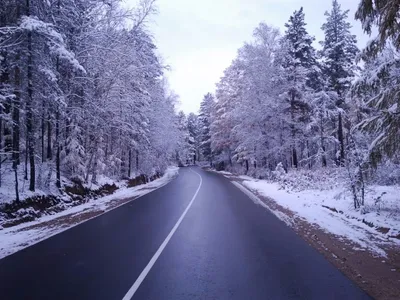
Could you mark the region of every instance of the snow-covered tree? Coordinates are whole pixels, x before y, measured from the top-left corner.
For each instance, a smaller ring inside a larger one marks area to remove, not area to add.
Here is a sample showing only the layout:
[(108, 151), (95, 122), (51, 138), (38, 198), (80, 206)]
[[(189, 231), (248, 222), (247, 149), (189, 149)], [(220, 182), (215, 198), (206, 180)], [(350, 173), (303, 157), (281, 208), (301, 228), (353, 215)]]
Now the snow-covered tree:
[(378, 36), (373, 40), (372, 44), (379, 44), (380, 48), (384, 48), (388, 40), (391, 40), (396, 48), (400, 49), (400, 35), (398, 25), (398, 19), (400, 7), (398, 1), (386, 0), (361, 0), (356, 13), (355, 18), (361, 21), (363, 29), (366, 33), (371, 34), (374, 27), (378, 26)]
[(212, 123), (210, 126), (210, 133), (212, 137), (211, 142), (211, 147), (213, 156), (222, 169), (226, 164), (232, 165), (232, 153), (236, 146), (236, 142), (233, 138), (232, 134), (232, 130), (234, 126), (233, 113), (234, 108), (240, 100), (240, 84), (242, 73), (238, 61), (234, 61), (231, 66), (224, 71), (224, 75), (221, 80), (217, 85), (216, 96), (216, 100), (211, 117)]
[(398, 96), (400, 91), (400, 54), (395, 48), (389, 44), (375, 56), (364, 56), (365, 66), (363, 71), (360, 77), (354, 85), (354, 100), (361, 99), (358, 109), (360, 115), (358, 118), (359, 124), (355, 127), (370, 134), (373, 140), (370, 140), (369, 151), (370, 162), (376, 167), (385, 157), (392, 158), (400, 152), (399, 142), (400, 126), (400, 101)]
[(370, 162), (376, 167), (385, 157), (394, 158), (400, 150), (399, 143), (400, 121), (400, 104), (398, 95), (400, 90), (400, 83), (398, 79), (400, 68), (400, 37), (397, 23), (400, 6), (394, 1), (381, 0), (367, 1), (362, 0), (360, 3), (356, 16), (362, 23), (363, 28), (366, 33), (371, 34), (375, 24), (378, 28), (378, 36), (374, 37), (363, 51), (361, 57), (365, 64), (365, 67), (360, 78), (355, 84), (354, 88), (355, 92), (355, 99), (361, 99), (364, 115), (357, 120), (361, 122), (356, 126), (371, 134), (373, 139), (369, 147)]
[(302, 7), (299, 11), (295, 11), (285, 26), (287, 28), (284, 36), (282, 40), (282, 51), (284, 51), (281, 60), (284, 71), (286, 82), (286, 90), (282, 96), (287, 105), (285, 111), (288, 115), (287, 121), (290, 127), (291, 143), (291, 163), (293, 167), (297, 168), (299, 163), (298, 154), (299, 143), (301, 142), (301, 136), (305, 135), (304, 128), (304, 123), (308, 122), (309, 114), (311, 109), (310, 105), (310, 101), (313, 91), (309, 84), (311, 81), (311, 74), (313, 74), (316, 67), (316, 52), (312, 45), (314, 38), (309, 35), (305, 27), (304, 14)]
[(198, 116), (193, 113), (189, 113), (188, 117), (187, 118), (187, 123), (189, 135), (189, 142), (191, 146), (190, 152), (193, 159), (193, 163), (197, 163), (195, 162), (199, 160), (199, 149), (200, 145), (199, 138), (199, 123)]
[(345, 159), (345, 131), (343, 116), (346, 110), (346, 98), (348, 95), (349, 89), (356, 73), (357, 67), (355, 60), (358, 51), (356, 37), (351, 34), (351, 26), (348, 20), (348, 10), (343, 11), (337, 0), (332, 0), (332, 11), (324, 13), (327, 18), (322, 27), (325, 35), (324, 41), (321, 42), (322, 47), (321, 54), (323, 61), (323, 71), (325, 78), (327, 78), (327, 89), (336, 93), (336, 104), (338, 111), (338, 115), (336, 125), (337, 129), (336, 136), (338, 140), (339, 148), (337, 157), (340, 164), (343, 164)]
[(147, 19), (155, 12), (154, 0), (141, 0), (134, 9), (127, 9), (117, 0), (102, 1), (82, 0), (48, 1), (18, 1), (4, 0), (0, 8), (0, 159), (3, 169), (0, 173), (10, 176), (11, 170), (15, 175), (16, 191), (20, 190), (20, 181), (29, 180), (29, 190), (49, 189), (51, 182), (61, 189), (63, 178), (96, 183), (99, 174), (117, 178), (124, 178), (139, 173), (150, 175), (156, 172), (162, 172), (174, 157), (178, 144), (178, 134), (173, 100), (168, 91), (163, 78), (164, 67), (160, 62), (153, 39), (146, 26)]
[(180, 111), (177, 117), (178, 129), (179, 132), (178, 147), (176, 159), (180, 165), (189, 165), (195, 162), (195, 153), (196, 155), (194, 144), (194, 140), (190, 133), (188, 123), (188, 119), (182, 110)]
[(200, 110), (198, 118), (199, 138), (199, 148), (202, 160), (212, 163), (212, 159), (211, 140), (210, 128), (212, 121), (211, 116), (214, 103), (214, 97), (209, 93), (204, 96), (204, 97), (200, 105)]

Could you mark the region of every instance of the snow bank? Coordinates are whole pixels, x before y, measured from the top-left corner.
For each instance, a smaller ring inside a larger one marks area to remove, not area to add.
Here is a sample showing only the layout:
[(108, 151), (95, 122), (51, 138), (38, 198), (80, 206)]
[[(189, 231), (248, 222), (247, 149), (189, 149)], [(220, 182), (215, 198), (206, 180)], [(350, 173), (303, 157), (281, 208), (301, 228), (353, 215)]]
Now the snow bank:
[(112, 207), (108, 205), (112, 201), (138, 197), (142, 196), (152, 191), (165, 185), (178, 175), (179, 171), (179, 167), (169, 167), (165, 172), (164, 176), (149, 183), (131, 188), (119, 188), (114, 194), (93, 200), (81, 205), (69, 208), (57, 214), (44, 216), (39, 218), (34, 221), (25, 223), (5, 229), (0, 229), (0, 259), (4, 257), (43, 240), (77, 225), (87, 220), (81, 222), (76, 224), (70, 224), (66, 223), (55, 226), (40, 227), (39, 229), (27, 229), (30, 227), (62, 217), (67, 215), (91, 212), (106, 212), (119, 206)]
[[(312, 224), (316, 224), (327, 232), (346, 238), (358, 244), (362, 248), (371, 250), (380, 255), (385, 256), (385, 253), (381, 246), (384, 244), (395, 244), (400, 245), (400, 241), (389, 236), (396, 236), (400, 234), (400, 199), (399, 187), (393, 186), (375, 186), (371, 187), (370, 195), (376, 195), (376, 199), (372, 196), (367, 199), (365, 214), (353, 209), (351, 196), (343, 192), (343, 188), (337, 187), (327, 190), (315, 190), (289, 191), (282, 189), (278, 183), (271, 182), (246, 178), (243, 182), (244, 186), (264, 196), (271, 198), (281, 206), (292, 211)], [(375, 202), (378, 196), (383, 194), (381, 202), (384, 202), (384, 206), (377, 210)], [(387, 233), (381, 233), (377, 231), (378, 228), (388, 230)], [(375, 209), (368, 212), (368, 207), (374, 206)]]

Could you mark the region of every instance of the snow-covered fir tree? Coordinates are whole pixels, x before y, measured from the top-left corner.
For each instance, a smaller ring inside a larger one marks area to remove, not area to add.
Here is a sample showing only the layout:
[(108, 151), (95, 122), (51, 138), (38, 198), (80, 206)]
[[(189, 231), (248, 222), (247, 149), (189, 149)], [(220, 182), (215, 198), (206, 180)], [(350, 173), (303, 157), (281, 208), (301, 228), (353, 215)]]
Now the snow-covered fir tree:
[(336, 93), (336, 104), (338, 112), (337, 120), (335, 126), (337, 129), (335, 135), (338, 141), (337, 162), (343, 166), (345, 158), (345, 116), (347, 108), (346, 101), (351, 84), (356, 74), (357, 66), (355, 60), (358, 51), (356, 37), (351, 32), (351, 26), (348, 20), (348, 10), (343, 10), (337, 0), (333, 0), (331, 12), (325, 12), (326, 20), (321, 29), (324, 31), (325, 37), (321, 43), (322, 47), (321, 54), (323, 62), (323, 74), (327, 81), (327, 89)]
[(200, 109), (198, 119), (199, 143), (199, 151), (202, 160), (212, 163), (211, 137), (210, 132), (210, 126), (212, 121), (211, 116), (212, 111), (214, 103), (214, 97), (209, 93), (204, 96), (204, 97), (200, 105)]
[(359, 112), (357, 128), (369, 133), (374, 138), (370, 141), (369, 150), (370, 161), (375, 168), (385, 157), (394, 158), (400, 151), (399, 143), (400, 125), (400, 102), (398, 96), (400, 89), (400, 84), (399, 80), (400, 72), (400, 54), (394, 46), (388, 44), (384, 49), (375, 56), (364, 56), (365, 67), (360, 77), (354, 85), (354, 99), (361, 99), (358, 109)]
[(198, 117), (197, 115), (193, 113), (189, 113), (189, 114), (187, 118), (187, 124), (189, 135), (189, 142), (191, 146), (191, 150), (190, 150), (194, 165), (199, 159), (199, 151), (200, 147), (199, 136), (199, 122)]
[(371, 35), (373, 25), (377, 25), (378, 29), (378, 33), (363, 51), (361, 57), (365, 64), (365, 67), (359, 79), (354, 86), (356, 99), (361, 98), (364, 110), (364, 115), (357, 127), (373, 135), (373, 139), (369, 147), (370, 162), (376, 167), (376, 165), (389, 157), (397, 161), (396, 156), (400, 151), (399, 135), (400, 131), (400, 104), (398, 95), (400, 90), (399, 74), (400, 60), (400, 37), (398, 29), (397, 21), (400, 10), (399, 6), (395, 2), (380, 0), (374, 1), (361, 1), (355, 17), (362, 22), (363, 30)]
[(306, 135), (303, 130), (305, 122), (308, 122), (310, 109), (311, 111), (310, 103), (313, 91), (309, 84), (311, 80), (311, 74), (313, 74), (316, 67), (316, 52), (312, 45), (314, 38), (309, 35), (305, 27), (306, 25), (304, 17), (303, 7), (299, 10), (294, 12), (287, 23), (285, 24), (286, 30), (285, 34), (282, 40), (282, 50), (284, 53), (281, 58), (284, 71), (286, 90), (282, 96), (287, 103), (288, 106), (286, 110), (288, 115), (287, 121), (290, 129), (291, 141), (291, 165), (295, 168), (299, 166), (298, 151), (298, 147), (308, 148), (308, 145), (298, 145), (303, 141), (298, 137)]

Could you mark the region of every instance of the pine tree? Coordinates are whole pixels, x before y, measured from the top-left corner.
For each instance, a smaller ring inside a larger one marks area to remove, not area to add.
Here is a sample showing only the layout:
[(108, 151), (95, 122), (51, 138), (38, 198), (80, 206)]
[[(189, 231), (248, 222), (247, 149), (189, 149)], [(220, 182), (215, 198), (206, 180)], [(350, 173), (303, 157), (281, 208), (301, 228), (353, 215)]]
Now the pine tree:
[(212, 163), (211, 139), (210, 129), (211, 121), (211, 115), (214, 103), (214, 97), (209, 93), (204, 96), (204, 97), (200, 105), (199, 122), (199, 141), (200, 145), (199, 146), (201, 155), (203, 160), (210, 162), (211, 165)]
[(233, 138), (232, 131), (235, 125), (234, 112), (235, 107), (240, 103), (241, 97), (241, 75), (242, 71), (238, 60), (235, 60), (230, 67), (229, 67), (224, 71), (224, 75), (221, 80), (217, 85), (216, 95), (216, 99), (211, 116), (212, 122), (210, 126), (210, 133), (212, 137), (211, 142), (211, 146), (213, 157), (218, 164), (217, 169), (224, 169), (227, 164), (232, 165), (232, 151), (237, 148), (237, 141)]
[(343, 11), (337, 0), (333, 0), (331, 12), (325, 12), (327, 18), (321, 29), (325, 32), (325, 38), (322, 43), (322, 49), (321, 53), (323, 60), (323, 70), (328, 82), (327, 86), (328, 90), (337, 93), (337, 98), (336, 105), (338, 110), (337, 129), (336, 133), (339, 145), (339, 154), (338, 160), (339, 164), (343, 165), (345, 158), (345, 141), (343, 119), (343, 115), (346, 105), (346, 98), (357, 68), (355, 62), (355, 58), (358, 52), (356, 37), (350, 33), (351, 26), (348, 20), (348, 10)]
[(198, 116), (193, 113), (188, 114), (187, 123), (189, 135), (190, 153), (190, 155), (194, 164), (199, 160), (198, 150), (199, 148), (199, 133)]
[(297, 150), (299, 141), (298, 135), (302, 133), (301, 122), (305, 121), (310, 108), (309, 98), (312, 91), (310, 85), (313, 72), (316, 62), (316, 52), (312, 45), (314, 38), (309, 35), (305, 27), (303, 7), (299, 11), (295, 11), (288, 21), (285, 25), (287, 29), (283, 38), (282, 48), (285, 52), (282, 61), (282, 65), (285, 70), (287, 86), (286, 91), (284, 95), (285, 99), (289, 105), (288, 110), (290, 117), (289, 121), (291, 134), (291, 165), (297, 169), (299, 162)]
[(378, 36), (372, 40), (362, 53), (362, 58), (365, 63), (365, 68), (360, 79), (354, 86), (355, 94), (356, 98), (361, 97), (363, 103), (368, 109), (368, 113), (357, 127), (372, 135), (375, 138), (369, 146), (370, 161), (375, 168), (385, 157), (393, 158), (400, 150), (399, 134), (400, 132), (400, 103), (399, 98), (400, 84), (399, 80), (400, 64), (399, 54), (400, 46), (400, 36), (398, 24), (399, 5), (397, 1), (381, 0), (368, 1), (362, 0), (356, 13), (356, 18), (362, 22), (362, 27), (366, 33), (371, 34), (373, 26), (377, 25), (378, 29)]
[(192, 149), (190, 136), (188, 128), (188, 125), (187, 118), (183, 111), (180, 111), (178, 114), (177, 119), (179, 134), (178, 144), (178, 148), (176, 156), (176, 159), (178, 163), (178, 165), (183, 166), (190, 164), (192, 157)]
[(356, 127), (366, 133), (370, 134), (373, 139), (369, 141), (369, 162), (375, 167), (386, 157), (393, 158), (400, 150), (400, 101), (398, 96), (400, 91), (400, 65), (399, 52), (393, 47), (387, 45), (384, 49), (375, 56), (364, 56), (365, 67), (359, 79), (354, 85), (353, 90), (353, 100), (361, 99), (361, 104), (358, 109), (360, 116), (358, 117), (359, 123)]
[(361, 21), (363, 29), (366, 33), (371, 34), (373, 26), (374, 28), (376, 24), (378, 28), (378, 36), (371, 44), (379, 45), (380, 50), (383, 48), (390, 39), (398, 50), (400, 47), (400, 34), (398, 26), (398, 18), (400, 7), (398, 1), (388, 0), (361, 0), (356, 13), (355, 18)]

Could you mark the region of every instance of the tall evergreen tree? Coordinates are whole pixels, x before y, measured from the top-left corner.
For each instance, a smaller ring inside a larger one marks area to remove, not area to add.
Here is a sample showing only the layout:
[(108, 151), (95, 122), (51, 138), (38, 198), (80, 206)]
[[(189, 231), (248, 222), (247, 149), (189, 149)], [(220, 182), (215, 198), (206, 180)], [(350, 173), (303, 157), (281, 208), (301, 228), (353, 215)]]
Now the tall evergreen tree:
[(359, 51), (356, 44), (356, 36), (350, 33), (351, 25), (347, 20), (349, 10), (343, 11), (337, 0), (333, 0), (331, 12), (325, 12), (326, 20), (322, 27), (325, 35), (325, 39), (322, 43), (322, 49), (321, 53), (323, 61), (323, 70), (328, 82), (327, 86), (328, 90), (337, 93), (337, 98), (336, 105), (338, 110), (337, 129), (336, 133), (339, 145), (338, 163), (343, 164), (345, 159), (345, 144), (343, 112), (346, 108), (346, 98), (357, 68), (355, 61), (355, 57)]
[(372, 40), (363, 52), (361, 57), (365, 63), (365, 68), (359, 81), (355, 84), (354, 88), (356, 97), (361, 97), (363, 102), (368, 109), (369, 114), (361, 121), (358, 127), (371, 134), (375, 138), (372, 142), (369, 148), (370, 160), (373, 166), (377, 166), (385, 157), (393, 158), (400, 150), (400, 143), (399, 139), (400, 131), (400, 102), (399, 98), (400, 88), (400, 61), (399, 57), (400, 45), (400, 34), (398, 24), (398, 17), (400, 9), (398, 1), (380, 0), (369, 1), (361, 0), (356, 16), (362, 23), (363, 28), (366, 33), (371, 34), (373, 26), (377, 24), (378, 30), (378, 36)]
[(395, 157), (400, 151), (400, 99), (398, 96), (400, 92), (400, 65), (399, 52), (393, 47), (387, 46), (374, 57), (364, 56), (365, 67), (360, 77), (354, 85), (354, 99), (361, 98), (361, 103), (358, 108), (360, 114), (359, 123), (356, 127), (369, 134), (373, 138), (370, 142), (368, 149), (369, 153), (369, 161), (375, 167), (386, 157), (391, 158)]
[(211, 115), (214, 103), (214, 97), (209, 93), (204, 96), (204, 97), (200, 105), (199, 120), (199, 141), (200, 145), (199, 145), (201, 156), (202, 154), (202, 159), (211, 163), (212, 163), (211, 139), (210, 129), (211, 121)]
[(301, 123), (306, 121), (308, 113), (310, 109), (310, 93), (312, 93), (311, 84), (311, 75), (313, 74), (316, 63), (316, 52), (312, 45), (314, 38), (309, 35), (305, 27), (306, 25), (304, 17), (303, 7), (299, 10), (294, 12), (285, 26), (287, 28), (283, 40), (282, 47), (285, 52), (282, 63), (285, 70), (286, 81), (287, 87), (284, 95), (288, 105), (287, 111), (290, 115), (289, 121), (292, 141), (291, 150), (291, 162), (293, 167), (297, 168), (299, 163), (297, 150), (299, 141), (298, 135), (302, 132)]
[(190, 154), (194, 163), (199, 160), (199, 155), (198, 151), (199, 147), (199, 125), (198, 116), (193, 113), (188, 114), (187, 123), (189, 135), (189, 142), (191, 147), (190, 150)]

